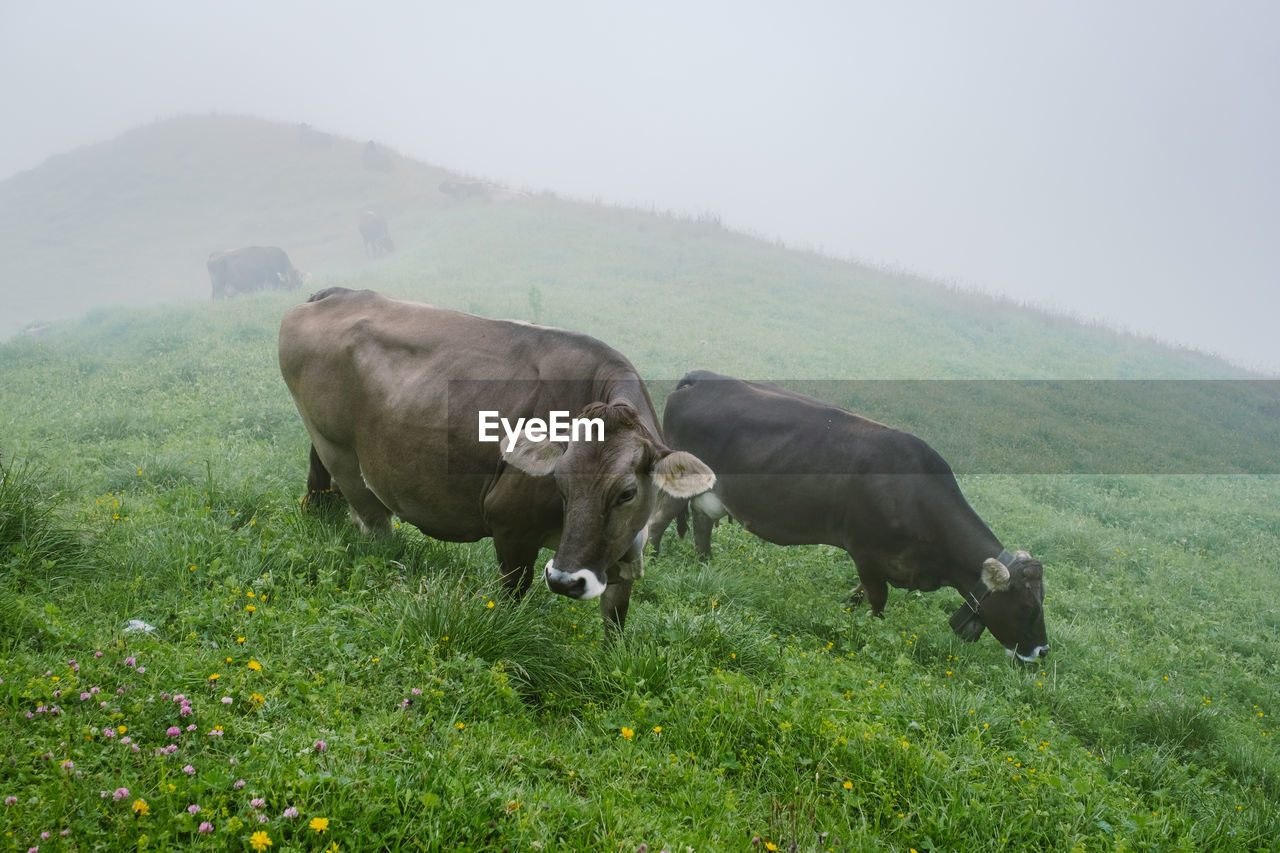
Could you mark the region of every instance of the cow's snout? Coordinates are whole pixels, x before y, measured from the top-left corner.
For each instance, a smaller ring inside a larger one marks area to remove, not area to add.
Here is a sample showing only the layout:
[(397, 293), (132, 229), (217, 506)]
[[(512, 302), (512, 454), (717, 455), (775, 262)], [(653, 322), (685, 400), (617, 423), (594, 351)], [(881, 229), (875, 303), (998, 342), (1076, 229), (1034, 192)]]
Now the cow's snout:
[(550, 591), (578, 600), (588, 600), (600, 597), (607, 585), (599, 579), (595, 573), (589, 569), (583, 569), (567, 572), (555, 568), (553, 559), (546, 564), (544, 576), (545, 583)]
[(1007, 653), (1025, 663), (1034, 663), (1048, 656), (1050, 646), (1047, 644), (1034, 647), (1028, 655), (1013, 649), (1007, 649)]

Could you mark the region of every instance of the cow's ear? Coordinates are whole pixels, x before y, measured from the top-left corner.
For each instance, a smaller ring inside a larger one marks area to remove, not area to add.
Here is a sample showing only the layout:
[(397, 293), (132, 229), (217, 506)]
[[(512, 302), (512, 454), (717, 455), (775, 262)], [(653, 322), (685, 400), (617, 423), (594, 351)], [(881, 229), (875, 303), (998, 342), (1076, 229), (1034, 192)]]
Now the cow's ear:
[(522, 433), (510, 450), (503, 450), (504, 461), (526, 474), (537, 477), (545, 476), (552, 473), (556, 464), (565, 451), (561, 445), (550, 441), (534, 442)]
[(995, 558), (989, 558), (984, 561), (982, 569), (982, 579), (985, 586), (992, 591), (1002, 591), (1008, 589), (1010, 582), (1010, 573), (1008, 567)]
[(653, 468), (653, 480), (661, 490), (676, 498), (689, 498), (710, 490), (715, 485), (715, 475), (709, 467), (696, 457), (686, 451), (673, 451), (661, 458)]

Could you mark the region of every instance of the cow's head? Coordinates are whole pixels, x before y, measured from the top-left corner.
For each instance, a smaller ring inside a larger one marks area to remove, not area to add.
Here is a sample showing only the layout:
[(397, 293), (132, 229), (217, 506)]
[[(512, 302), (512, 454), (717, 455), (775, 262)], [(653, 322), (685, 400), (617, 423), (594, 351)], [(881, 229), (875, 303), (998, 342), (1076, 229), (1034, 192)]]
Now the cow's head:
[(667, 449), (630, 404), (592, 403), (578, 417), (604, 421), (604, 440), (573, 440), (566, 445), (548, 441), (534, 442), (522, 434), (510, 451), (503, 453), (507, 463), (530, 476), (554, 476), (564, 507), (563, 527), (557, 552), (545, 569), (545, 582), (551, 591), (581, 600), (599, 597), (611, 580), (632, 579), (639, 574), (647, 523), (660, 491), (687, 499), (714, 486), (714, 473), (691, 453)]
[(1043, 613), (1043, 567), (1025, 551), (1018, 551), (1007, 564), (995, 558), (989, 558), (983, 564), (981, 572), (981, 591), (969, 593), (966, 602), (952, 615), (950, 623), (955, 633), (968, 641), (976, 641), (985, 627), (1006, 648), (1009, 654), (1025, 662), (1034, 662), (1047, 655), (1049, 648)]

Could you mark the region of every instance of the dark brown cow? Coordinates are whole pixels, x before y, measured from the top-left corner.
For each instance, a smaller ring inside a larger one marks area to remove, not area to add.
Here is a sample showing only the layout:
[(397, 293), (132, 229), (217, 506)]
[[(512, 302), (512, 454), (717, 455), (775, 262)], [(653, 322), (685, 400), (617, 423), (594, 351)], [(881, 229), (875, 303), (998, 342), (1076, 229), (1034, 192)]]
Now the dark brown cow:
[[(543, 577), (550, 590), (579, 600), (599, 597), (606, 628), (624, 624), (633, 580), (641, 575), (646, 524), (660, 491), (682, 499), (707, 490), (715, 482), (712, 472), (692, 455), (666, 448), (647, 390), (628, 359), (594, 338), (560, 329), (486, 318), (390, 298), (373, 292), (331, 288), (288, 311), (282, 323), (279, 342), (280, 368), (312, 440), (308, 495), (313, 498), (336, 487), (349, 504), (353, 518), (366, 532), (387, 533), (392, 513), (436, 539), (465, 542), (492, 536), (506, 587), (517, 595), (529, 588), (540, 547), (556, 549)], [(554, 433), (557, 416), (599, 421), (599, 433), (561, 442)]]
[[(878, 616), (887, 602), (887, 586), (930, 591), (947, 584), (961, 592), (966, 601), (951, 617), (952, 628), (964, 639), (974, 642), (986, 627), (1017, 658), (1032, 662), (1049, 652), (1043, 616), (1042, 566), (1025, 552), (1009, 553), (964, 498), (948, 464), (921, 439), (851, 413), (823, 401), (765, 383), (746, 382), (704, 371), (687, 374), (667, 400), (663, 427), (670, 446), (693, 453), (716, 471), (715, 489), (691, 500), (697, 551), (709, 556), (712, 521), (728, 512), (751, 532), (775, 544), (827, 544), (842, 548), (854, 558), (861, 587)], [(651, 538), (657, 548), (668, 522), (686, 509), (680, 500), (664, 499), (651, 523)]]
[(286, 253), (282, 249), (272, 246), (253, 246), (238, 249), (214, 252), (208, 257), (207, 266), (211, 282), (213, 300), (220, 300), (241, 294), (267, 290), (293, 290), (302, 285), (305, 277), (294, 268)]
[(372, 210), (366, 210), (361, 215), (358, 227), (364, 243), (366, 254), (375, 258), (393, 253), (395, 250), (386, 219)]

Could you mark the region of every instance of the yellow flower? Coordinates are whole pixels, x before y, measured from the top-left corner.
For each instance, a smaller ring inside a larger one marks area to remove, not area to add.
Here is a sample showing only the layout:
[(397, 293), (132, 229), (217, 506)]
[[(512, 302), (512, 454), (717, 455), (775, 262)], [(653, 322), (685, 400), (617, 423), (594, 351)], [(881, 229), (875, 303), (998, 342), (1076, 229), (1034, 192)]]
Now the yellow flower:
[(249, 669), (254, 671), (261, 672), (262, 670), (262, 665), (255, 660), (251, 658), (247, 665)]
[(250, 698), (251, 702), (255, 705), (260, 705), (265, 702), (265, 698), (262, 694), (258, 693), (253, 693)]
[(208, 680), (211, 682), (215, 681), (220, 678), (220, 673), (213, 673), (208, 676)]
[(852, 790), (853, 786), (852, 781), (845, 781), (842, 786), (847, 790)]
[(491, 609), (495, 607), (495, 602), (491, 600), (490, 600), (487, 605), (488, 608)]
[(266, 831), (259, 831), (252, 834), (250, 841), (250, 845), (256, 851), (262, 851), (274, 844)]
[(245, 611), (251, 613), (256, 611), (256, 607), (251, 604), (245, 606)]
[(634, 735), (634, 731), (630, 728), (625, 726), (620, 729), (621, 736), (628, 740), (632, 739)]
[(654, 726), (652, 730), (655, 734), (661, 734), (662, 730), (662, 726), (658, 725), (659, 726)]
[(309, 823), (309, 827), (317, 833), (324, 833), (329, 828), (329, 819), (322, 817), (314, 817)]
[(244, 643), (246, 638), (243, 636), (238, 636), (236, 640), (237, 643)]
[(765, 842), (765, 846), (766, 850), (771, 851), (777, 851), (778, 848), (776, 844), (772, 842)]
[(465, 728), (465, 723), (460, 721), (455, 724), (455, 728), (460, 731)]
[(132, 806), (134, 812), (139, 815), (145, 815), (149, 814), (150, 808), (147, 802), (140, 798), (135, 800)]
[(128, 731), (127, 727), (123, 725), (118, 725), (117, 730), (118, 734), (123, 735)]

